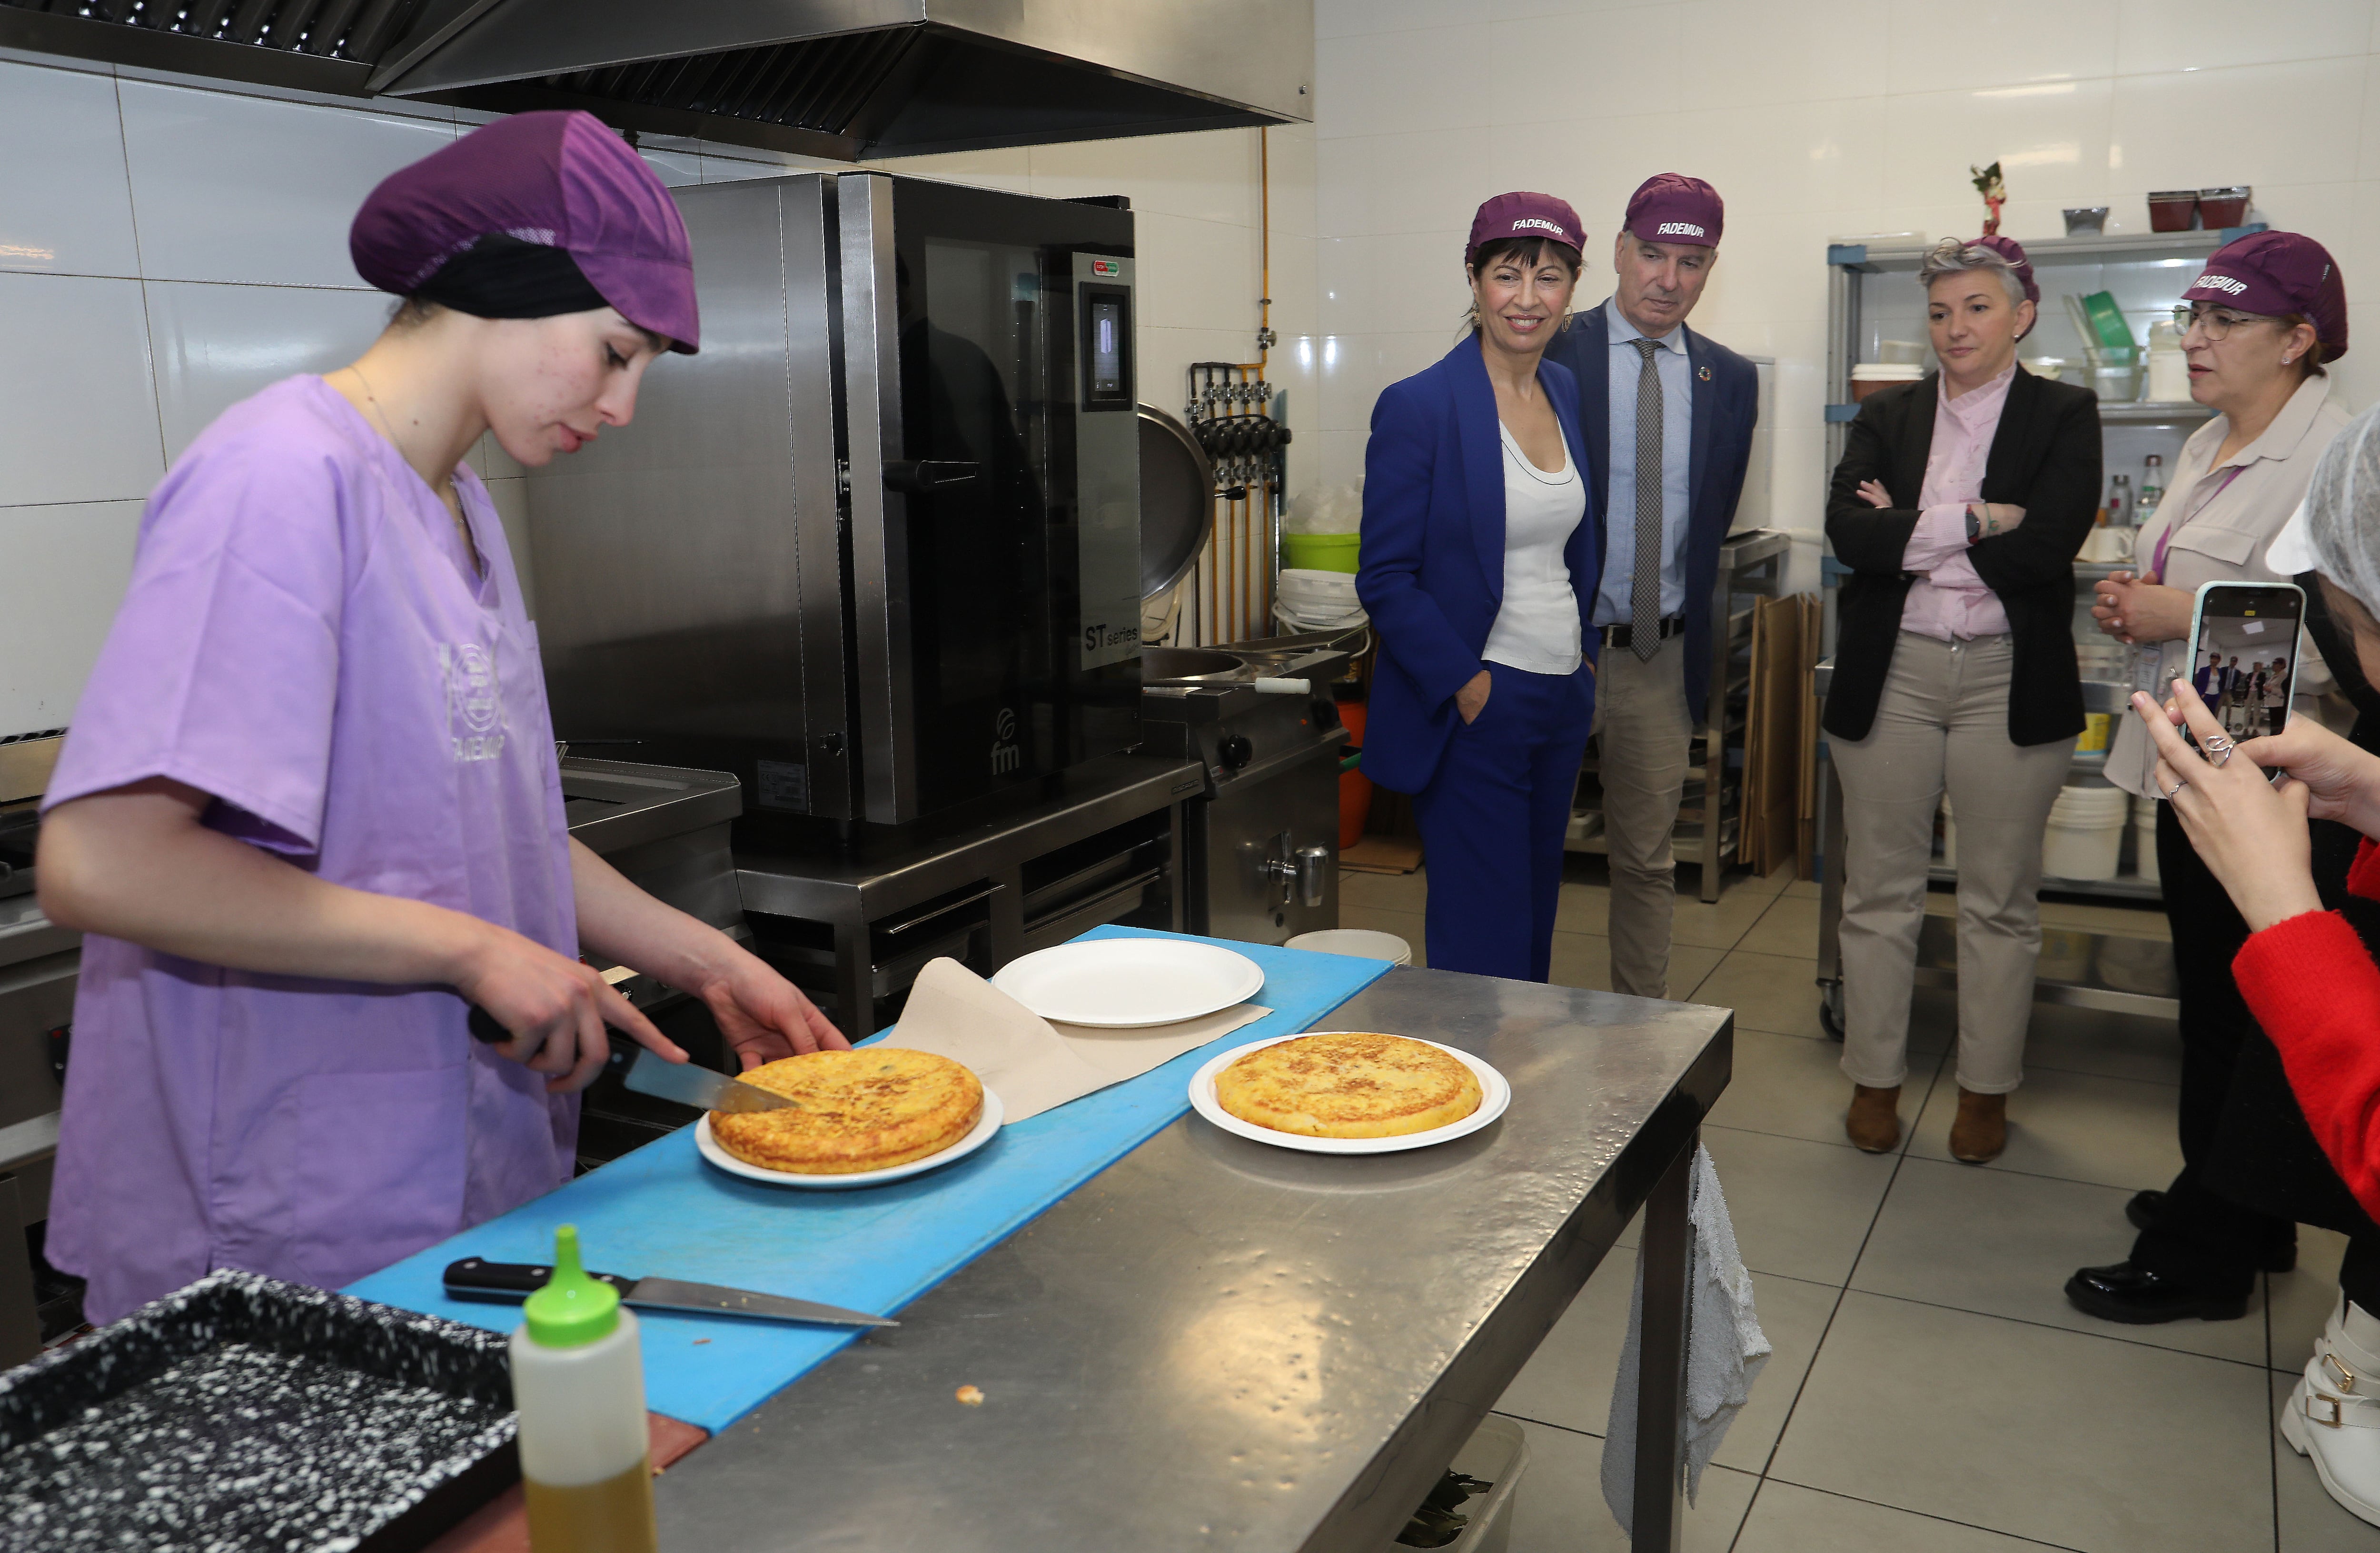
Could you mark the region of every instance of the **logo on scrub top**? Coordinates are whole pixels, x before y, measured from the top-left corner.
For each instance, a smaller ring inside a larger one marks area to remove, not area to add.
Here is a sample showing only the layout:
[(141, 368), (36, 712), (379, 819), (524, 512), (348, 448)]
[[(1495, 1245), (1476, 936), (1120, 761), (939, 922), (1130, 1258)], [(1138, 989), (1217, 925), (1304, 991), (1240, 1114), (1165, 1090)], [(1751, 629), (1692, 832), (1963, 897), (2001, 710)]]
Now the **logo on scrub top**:
[(476, 643), (440, 644), (438, 652), (445, 686), (450, 738), (455, 761), (464, 762), (495, 759), (502, 754), (504, 743), (502, 690), (495, 663), (487, 649)]
[(1014, 742), (1017, 727), (1017, 720), (1012, 709), (1002, 707), (995, 718), (995, 740), (990, 751), (991, 769), (994, 775), (1012, 773), (1020, 768), (1022, 759), (1021, 748)]

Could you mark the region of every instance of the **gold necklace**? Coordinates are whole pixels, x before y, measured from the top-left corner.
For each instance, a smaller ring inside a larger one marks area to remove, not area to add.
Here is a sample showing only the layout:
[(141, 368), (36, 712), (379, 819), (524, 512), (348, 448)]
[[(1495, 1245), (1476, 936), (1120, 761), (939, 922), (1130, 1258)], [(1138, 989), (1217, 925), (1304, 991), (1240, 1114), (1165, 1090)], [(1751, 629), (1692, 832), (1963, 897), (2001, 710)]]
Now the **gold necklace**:
[[(442, 505), (445, 505), (462, 540), (476, 575), (484, 575), (487, 567), (468, 523), (461, 513), (459, 492), (451, 505), (441, 496)], [(402, 457), (405, 451), (385, 410), (359, 366), (351, 363), (346, 370), (356, 376), (382, 427), (384, 434)]]

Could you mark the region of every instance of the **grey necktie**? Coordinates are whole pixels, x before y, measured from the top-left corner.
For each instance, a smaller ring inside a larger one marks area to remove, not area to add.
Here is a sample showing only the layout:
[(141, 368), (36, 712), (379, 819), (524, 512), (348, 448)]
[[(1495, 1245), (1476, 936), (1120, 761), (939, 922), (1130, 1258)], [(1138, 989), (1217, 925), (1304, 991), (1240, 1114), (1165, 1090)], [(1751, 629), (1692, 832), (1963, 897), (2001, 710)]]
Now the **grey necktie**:
[(1661, 347), (1659, 341), (1640, 338), (1631, 342), (1640, 353), (1641, 366), (1636, 395), (1635, 511), (1633, 571), (1632, 584), (1632, 649), (1640, 661), (1648, 661), (1658, 649), (1664, 531), (1663, 514), (1663, 398), (1655, 358)]

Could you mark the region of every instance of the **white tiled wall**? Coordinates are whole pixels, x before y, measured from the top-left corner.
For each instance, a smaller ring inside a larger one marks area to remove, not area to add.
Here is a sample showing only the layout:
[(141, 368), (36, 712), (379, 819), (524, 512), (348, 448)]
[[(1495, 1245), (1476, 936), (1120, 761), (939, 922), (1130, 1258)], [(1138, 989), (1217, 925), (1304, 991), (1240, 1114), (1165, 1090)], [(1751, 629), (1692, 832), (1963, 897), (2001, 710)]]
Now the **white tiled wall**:
[[(1307, 440), (1326, 480), (1358, 472), (1369, 409), (1381, 386), (1444, 352), (1463, 301), (1461, 242), (1479, 200), (1518, 187), (1570, 199), (1591, 232), (1586, 306), (1609, 293), (1609, 245), (1630, 191), (1648, 174), (1676, 170), (1709, 178), (1728, 200), (1728, 236), (1694, 325), (1741, 350), (1779, 358), (1778, 521), (1815, 531), (1821, 518), (1827, 237), (1912, 229), (1936, 237), (1981, 229), (1968, 166), (2001, 160), (2011, 196), (2002, 230), (2021, 240), (2061, 236), (2060, 206), (2108, 204), (2110, 231), (2144, 231), (2147, 189), (2251, 183), (2258, 218), (2318, 237), (2342, 266), (2361, 344), (2332, 373), (2350, 409), (2380, 398), (2380, 13), (2373, 0), (2275, 0), (2248, 8), (2212, 0), (2004, 0), (1982, 9), (1919, 0), (1317, 0), (1320, 430)], [(1804, 585), (1815, 576), (1811, 546), (1799, 570)]]
[[(363, 285), (346, 255), (347, 225), (359, 200), (385, 174), (436, 149), (484, 116), (403, 103), (370, 106), (0, 50), (0, 328), (12, 365), (0, 374), (0, 736), (67, 723), (125, 583), (140, 503), (172, 460), (222, 408), (283, 375), (334, 368), (361, 353), (385, 322), (391, 299)], [(1259, 288), (1257, 134), (1233, 131), (888, 164), (885, 168), (1056, 196), (1126, 193), (1141, 214), (1143, 397), (1178, 406), (1189, 360), (1251, 357)], [(1272, 135), (1275, 326), (1286, 334), (1314, 334), (1314, 155), (1310, 130)], [(832, 164), (694, 141), (647, 141), (647, 160), (674, 186)], [(486, 445), (475, 457), (509, 524), (519, 517), (519, 470)], [(1293, 404), (1312, 398), (1312, 378), (1293, 378)]]

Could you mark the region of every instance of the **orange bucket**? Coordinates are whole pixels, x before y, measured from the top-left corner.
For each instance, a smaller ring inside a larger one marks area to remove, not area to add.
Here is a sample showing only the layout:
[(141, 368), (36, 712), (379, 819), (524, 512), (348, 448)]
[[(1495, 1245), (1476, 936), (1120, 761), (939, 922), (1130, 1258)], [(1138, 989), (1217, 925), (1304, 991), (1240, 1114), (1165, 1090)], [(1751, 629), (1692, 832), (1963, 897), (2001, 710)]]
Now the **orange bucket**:
[[(1365, 831), (1374, 783), (1358, 770), (1341, 773), (1339, 795), (1340, 826), (1340, 850), (1343, 853), (1357, 845)], [(1367, 710), (1364, 702), (1340, 703), (1338, 712), (1342, 724), (1350, 731), (1350, 746), (1362, 746)]]

